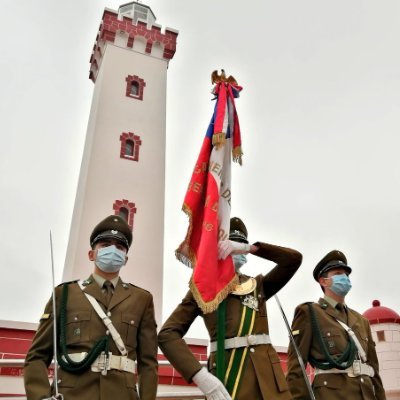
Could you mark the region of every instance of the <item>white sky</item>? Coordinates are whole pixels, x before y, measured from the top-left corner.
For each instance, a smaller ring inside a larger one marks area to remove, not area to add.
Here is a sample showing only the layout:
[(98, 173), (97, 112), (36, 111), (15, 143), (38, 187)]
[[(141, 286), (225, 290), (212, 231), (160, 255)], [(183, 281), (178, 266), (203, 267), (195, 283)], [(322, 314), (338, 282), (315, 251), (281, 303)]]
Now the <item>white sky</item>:
[[(290, 321), (296, 304), (319, 298), (321, 291), (312, 278), (312, 269), (328, 251), (336, 248), (344, 251), (353, 270), (353, 288), (347, 299), (350, 306), (363, 313), (375, 298), (400, 313), (399, 279), (400, 173), (399, 159), (400, 57), (400, 3), (396, 0), (335, 0), (299, 0), (228, 1), (148, 0), (159, 24), (179, 30), (177, 51), (168, 72), (167, 135), (167, 171), (164, 306), (163, 313), (165, 319), (186, 292), (190, 271), (174, 259), (174, 251), (185, 235), (188, 220), (180, 210), (187, 184), (212, 112), (210, 74), (215, 69), (223, 68), (245, 88), (237, 102), (245, 154), (243, 168), (234, 164), (233, 177), (232, 215), (243, 217), (249, 230), (249, 238), (299, 249), (304, 255), (303, 266), (279, 295)], [(2, 0), (0, 75), (0, 113), (1, 117), (0, 176), (2, 218), (0, 236), (3, 279), (0, 284), (0, 319), (36, 322), (50, 294), (51, 287), (49, 229), (53, 232), (57, 284), (61, 279), (93, 88), (88, 76), (90, 56), (104, 7), (115, 9), (122, 3), (112, 0), (37, 0)], [(274, 301), (269, 302), (271, 336), (275, 345), (287, 345), (287, 334)], [(272, 265), (252, 257), (243, 272), (254, 275), (267, 272)], [(190, 332), (191, 337), (207, 337), (199, 322)]]

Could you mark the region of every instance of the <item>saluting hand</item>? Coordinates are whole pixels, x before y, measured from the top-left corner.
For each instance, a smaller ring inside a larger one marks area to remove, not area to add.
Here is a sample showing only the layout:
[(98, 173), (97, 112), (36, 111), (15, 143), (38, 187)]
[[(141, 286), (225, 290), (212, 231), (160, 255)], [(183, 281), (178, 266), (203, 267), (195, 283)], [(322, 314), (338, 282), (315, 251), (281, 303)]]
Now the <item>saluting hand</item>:
[(230, 240), (223, 240), (218, 243), (218, 259), (224, 259), (228, 256), (232, 254), (246, 254), (250, 252), (251, 246), (250, 244), (246, 243), (238, 242)]

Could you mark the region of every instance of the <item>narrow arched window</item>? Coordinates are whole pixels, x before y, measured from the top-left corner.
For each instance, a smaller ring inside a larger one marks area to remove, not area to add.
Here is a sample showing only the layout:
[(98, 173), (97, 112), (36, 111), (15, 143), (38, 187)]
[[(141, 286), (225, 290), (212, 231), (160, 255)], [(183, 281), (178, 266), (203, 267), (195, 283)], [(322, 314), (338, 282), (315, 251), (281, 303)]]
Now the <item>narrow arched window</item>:
[(133, 96), (137, 97), (139, 94), (139, 86), (138, 82), (134, 81), (131, 84), (130, 95)]
[(132, 157), (134, 156), (134, 142), (131, 140), (126, 140), (125, 145), (125, 156)]
[(122, 206), (119, 210), (119, 216), (121, 216), (124, 220), (128, 222), (129, 220), (129, 210), (127, 208), (123, 207)]
[(135, 99), (139, 100), (143, 100), (144, 90), (144, 89), (146, 85), (145, 80), (136, 75), (128, 75), (125, 79), (126, 83), (127, 81), (126, 88), (126, 96)]
[(139, 161), (139, 153), (142, 142), (139, 136), (131, 132), (123, 132), (120, 136), (121, 145), (120, 150), (120, 157), (133, 161)]
[(113, 209), (115, 213), (115, 215), (119, 215), (120, 216), (127, 221), (128, 224), (132, 231), (133, 231), (134, 223), (134, 217), (137, 211), (137, 209), (134, 203), (126, 199), (123, 199), (119, 200), (115, 200), (113, 205)]

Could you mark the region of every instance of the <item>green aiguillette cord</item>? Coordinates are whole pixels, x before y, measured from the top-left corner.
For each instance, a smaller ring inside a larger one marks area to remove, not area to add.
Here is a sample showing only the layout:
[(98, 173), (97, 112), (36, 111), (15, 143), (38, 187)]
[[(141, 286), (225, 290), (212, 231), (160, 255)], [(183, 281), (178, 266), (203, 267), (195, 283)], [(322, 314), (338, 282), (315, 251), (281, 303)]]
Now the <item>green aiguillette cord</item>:
[(217, 309), (217, 344), (216, 367), (216, 374), (219, 379), (224, 383), (225, 371), (225, 347), (224, 349), (225, 341), (225, 331), (226, 309), (226, 300), (223, 300), (219, 305)]

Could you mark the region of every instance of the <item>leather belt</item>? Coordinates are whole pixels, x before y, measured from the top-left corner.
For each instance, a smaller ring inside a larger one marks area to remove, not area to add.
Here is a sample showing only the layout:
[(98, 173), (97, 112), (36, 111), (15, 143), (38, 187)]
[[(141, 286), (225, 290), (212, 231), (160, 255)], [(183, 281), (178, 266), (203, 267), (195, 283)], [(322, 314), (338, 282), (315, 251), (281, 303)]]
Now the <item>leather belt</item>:
[[(271, 344), (271, 340), (269, 334), (254, 334), (256, 335), (251, 335), (240, 337), (236, 337), (225, 339), (224, 346), (225, 350), (229, 349), (245, 347), (254, 346), (264, 344)], [(217, 343), (218, 342), (214, 341), (210, 343), (210, 352), (215, 352), (217, 349)]]
[(349, 367), (343, 370), (338, 369), (334, 368), (326, 370), (324, 370), (317, 368), (315, 370), (315, 375), (322, 374), (332, 374), (330, 373), (338, 374), (345, 373), (350, 377), (355, 377), (363, 375), (366, 375), (372, 377), (375, 375), (374, 368), (369, 365), (358, 360), (356, 360), (351, 367)]
[[(104, 375), (111, 369), (128, 372), (134, 374), (135, 372), (135, 360), (130, 359), (126, 356), (121, 356), (113, 355), (111, 352), (109, 353), (102, 352), (94, 361), (91, 366), (91, 370), (94, 372), (100, 372)], [(73, 361), (78, 362), (83, 360), (87, 353), (83, 352), (81, 353), (73, 353), (68, 355)]]

